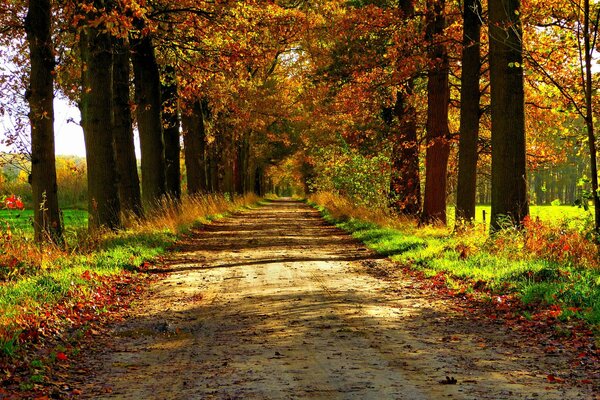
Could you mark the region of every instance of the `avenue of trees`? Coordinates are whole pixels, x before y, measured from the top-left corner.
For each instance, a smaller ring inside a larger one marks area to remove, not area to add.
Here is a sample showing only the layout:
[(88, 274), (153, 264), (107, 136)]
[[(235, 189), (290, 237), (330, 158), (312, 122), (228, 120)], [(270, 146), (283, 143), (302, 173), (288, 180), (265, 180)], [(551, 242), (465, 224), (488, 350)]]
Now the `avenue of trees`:
[[(529, 203), (594, 201), (596, 231), (600, 227), (595, 126), (597, 77), (593, 69), (599, 14), (598, 4), (585, 0), (520, 1), (516, 0), (318, 0), (236, 1), (166, 0), (14, 0), (0, 4), (0, 55), (7, 66), (0, 75), (0, 112), (20, 122), (4, 136), (5, 141), (30, 152), (36, 240), (62, 241), (54, 150), (53, 99), (58, 94), (79, 106), (86, 147), (89, 229), (119, 229), (128, 214), (142, 218), (166, 197), (176, 201), (184, 194), (265, 192), (286, 187), (305, 190), (334, 190), (363, 203), (387, 208), (423, 223), (446, 223), (448, 201), (456, 203), (456, 219), (467, 224), (474, 219), (476, 202), (491, 202), (491, 230), (520, 225), (529, 212)], [(139, 131), (141, 159), (136, 161), (133, 130)], [(28, 143), (19, 145), (27, 130)]]

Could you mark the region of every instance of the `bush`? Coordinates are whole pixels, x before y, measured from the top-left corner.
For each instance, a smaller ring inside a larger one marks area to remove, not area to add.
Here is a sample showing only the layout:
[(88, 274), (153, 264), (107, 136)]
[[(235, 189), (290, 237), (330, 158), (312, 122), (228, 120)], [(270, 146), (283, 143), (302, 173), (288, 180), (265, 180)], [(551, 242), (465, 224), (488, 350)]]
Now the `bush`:
[(309, 183), (313, 192), (329, 192), (336, 193), (343, 197), (347, 197), (351, 202), (359, 206), (387, 209), (390, 175), (390, 162), (388, 157), (384, 155), (370, 156), (365, 156), (350, 148), (326, 147), (317, 151), (315, 157), (315, 178)]

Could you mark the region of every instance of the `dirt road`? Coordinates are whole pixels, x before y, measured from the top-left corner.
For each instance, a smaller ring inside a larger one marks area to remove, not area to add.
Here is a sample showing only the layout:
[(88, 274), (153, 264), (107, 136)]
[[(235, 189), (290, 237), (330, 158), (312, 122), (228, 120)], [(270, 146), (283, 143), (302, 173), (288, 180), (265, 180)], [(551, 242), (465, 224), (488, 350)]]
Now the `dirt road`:
[[(563, 399), (592, 399), (596, 396), (587, 389), (548, 383), (547, 374), (568, 374), (569, 366), (561, 356), (547, 356), (533, 345), (524, 354), (522, 343), (529, 341), (499, 324), (481, 322), (462, 312), (458, 304), (422, 287), (417, 280), (401, 275), (392, 280), (380, 280), (370, 271), (394, 268), (385, 260), (379, 259), (351, 238), (323, 222), (316, 211), (301, 203), (290, 201), (279, 201), (223, 220), (194, 233), (169, 260), (167, 277), (153, 286), (150, 293), (134, 306), (131, 318), (114, 328), (112, 334), (103, 340), (103, 349), (89, 356), (86, 368), (95, 371), (82, 388), (83, 398), (150, 399)], [(447, 375), (456, 378), (457, 384), (441, 384)]]

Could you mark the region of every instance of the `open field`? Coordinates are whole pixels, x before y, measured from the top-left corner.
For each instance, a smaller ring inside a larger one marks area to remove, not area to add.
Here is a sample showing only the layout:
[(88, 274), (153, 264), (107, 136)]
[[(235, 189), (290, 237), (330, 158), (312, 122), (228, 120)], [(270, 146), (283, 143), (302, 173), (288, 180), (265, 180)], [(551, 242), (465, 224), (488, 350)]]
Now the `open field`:
[[(9, 227), (13, 234), (17, 234), (22, 233), (26, 235), (29, 235), (33, 233), (33, 210), (0, 210), (0, 230), (4, 231)], [(61, 211), (63, 212), (63, 219), (65, 228), (70, 229), (82, 228), (87, 226), (87, 211), (75, 209), (66, 209)]]
[[(575, 225), (583, 224), (587, 218), (593, 218), (593, 209), (592, 207), (587, 211), (580, 207), (567, 205), (554, 206), (552, 205), (543, 205), (539, 206), (530, 206), (530, 214), (532, 218), (539, 217), (540, 220), (551, 223), (568, 221), (569, 225), (572, 227), (576, 227)], [(476, 223), (481, 224), (483, 223), (483, 214), (485, 210), (486, 223), (489, 223), (491, 210), (491, 206), (487, 205), (478, 205), (476, 208)], [(450, 205), (447, 209), (448, 223), (450, 226), (454, 224), (455, 207)]]

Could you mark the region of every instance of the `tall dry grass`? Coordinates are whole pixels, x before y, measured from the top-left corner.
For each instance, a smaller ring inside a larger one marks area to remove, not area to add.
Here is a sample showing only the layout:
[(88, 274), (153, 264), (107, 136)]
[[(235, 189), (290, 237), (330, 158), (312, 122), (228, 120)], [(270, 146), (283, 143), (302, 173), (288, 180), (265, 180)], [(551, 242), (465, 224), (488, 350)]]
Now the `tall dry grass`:
[(184, 231), (196, 223), (206, 223), (215, 218), (244, 207), (257, 203), (259, 199), (256, 195), (252, 194), (231, 197), (221, 194), (206, 194), (195, 196), (184, 196), (179, 202), (168, 198), (162, 199), (153, 210), (147, 213), (146, 218), (124, 218), (125, 229), (116, 231), (105, 230), (89, 231), (84, 227), (73, 228), (66, 231), (65, 243), (61, 246), (48, 243), (35, 243), (29, 237), (13, 234), (9, 231), (3, 233), (0, 238), (0, 282), (13, 281), (48, 270), (61, 268), (64, 260), (79, 255), (92, 255), (97, 251), (105, 247), (106, 243), (118, 238), (122, 241), (126, 241), (138, 234), (169, 233), (174, 235)]
[(147, 213), (146, 218), (126, 218), (126, 226), (134, 230), (145, 232), (156, 230), (168, 230), (173, 233), (177, 233), (198, 222), (205, 223), (216, 217), (243, 207), (258, 203), (259, 197), (251, 193), (241, 196), (230, 196), (222, 194), (206, 194), (191, 196), (184, 196), (178, 201), (168, 197), (161, 200), (155, 208)]
[(402, 216), (395, 215), (387, 208), (368, 207), (357, 205), (348, 198), (332, 192), (318, 192), (309, 196), (309, 201), (325, 208), (334, 219), (344, 221), (353, 218), (374, 223), (382, 227), (397, 228), (403, 228), (416, 227), (416, 221)]

